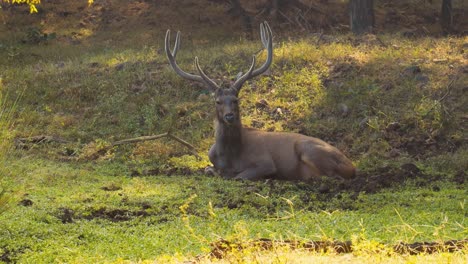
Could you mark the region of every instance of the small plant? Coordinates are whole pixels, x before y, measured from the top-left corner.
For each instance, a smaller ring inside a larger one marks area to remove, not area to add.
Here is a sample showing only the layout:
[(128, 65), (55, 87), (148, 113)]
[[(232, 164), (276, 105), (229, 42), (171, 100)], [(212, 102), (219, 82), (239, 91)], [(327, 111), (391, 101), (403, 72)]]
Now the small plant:
[(112, 144), (102, 139), (96, 139), (95, 141), (91, 142), (85, 146), (83, 148), (79, 157), (80, 159), (85, 160), (94, 160), (99, 158), (100, 159), (105, 160), (112, 159), (114, 156), (114, 152), (112, 146)]
[(34, 44), (38, 44), (47, 42), (56, 38), (56, 33), (47, 33), (43, 32), (43, 30), (37, 27), (31, 27), (27, 30), (26, 34), (26, 38), (24, 41), (27, 43)]

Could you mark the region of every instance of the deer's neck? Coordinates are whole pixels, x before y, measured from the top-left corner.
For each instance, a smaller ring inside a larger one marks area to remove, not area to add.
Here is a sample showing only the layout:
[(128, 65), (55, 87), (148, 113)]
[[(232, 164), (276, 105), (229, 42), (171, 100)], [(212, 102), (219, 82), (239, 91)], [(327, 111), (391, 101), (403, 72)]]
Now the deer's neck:
[(242, 147), (242, 125), (240, 121), (234, 124), (228, 125), (221, 121), (216, 120), (216, 146), (218, 154), (219, 154), (228, 158), (231, 158), (239, 155), (241, 151)]

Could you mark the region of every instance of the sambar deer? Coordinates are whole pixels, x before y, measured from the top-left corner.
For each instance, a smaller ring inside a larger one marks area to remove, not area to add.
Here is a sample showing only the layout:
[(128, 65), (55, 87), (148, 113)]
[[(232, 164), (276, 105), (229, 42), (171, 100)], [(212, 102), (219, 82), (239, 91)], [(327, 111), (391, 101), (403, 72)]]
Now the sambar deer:
[(238, 96), (242, 86), (246, 81), (265, 72), (272, 63), (273, 53), (272, 32), (268, 24), (265, 22), (260, 25), (260, 34), (262, 43), (267, 52), (266, 62), (259, 68), (255, 69), (256, 59), (254, 54), (249, 70), (243, 75), (239, 74), (235, 82), (229, 87), (221, 87), (204, 73), (199, 64), (198, 57), (195, 57), (195, 65), (198, 71), (199, 75), (188, 73), (184, 71), (177, 65), (175, 57), (180, 47), (180, 32), (177, 33), (174, 48), (170, 51), (170, 30), (167, 31), (165, 39), (165, 51), (171, 67), (177, 74), (186, 79), (204, 83), (214, 94), (216, 106), (215, 133), (215, 142), (209, 151), (209, 158), (215, 168), (209, 167), (211, 171), (226, 178), (257, 180), (268, 178), (283, 180), (295, 180), (308, 181), (321, 176), (337, 177), (346, 179), (355, 178), (355, 168), (350, 160), (336, 148), (319, 139), (295, 133), (279, 132), (267, 132), (242, 126)]

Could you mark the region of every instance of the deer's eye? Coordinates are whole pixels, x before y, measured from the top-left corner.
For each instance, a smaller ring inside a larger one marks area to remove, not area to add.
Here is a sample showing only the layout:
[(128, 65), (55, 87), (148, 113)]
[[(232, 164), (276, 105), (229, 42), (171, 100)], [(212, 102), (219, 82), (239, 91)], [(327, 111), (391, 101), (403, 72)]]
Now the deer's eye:
[(217, 100), (216, 103), (218, 105), (222, 104), (221, 103), (221, 101)]

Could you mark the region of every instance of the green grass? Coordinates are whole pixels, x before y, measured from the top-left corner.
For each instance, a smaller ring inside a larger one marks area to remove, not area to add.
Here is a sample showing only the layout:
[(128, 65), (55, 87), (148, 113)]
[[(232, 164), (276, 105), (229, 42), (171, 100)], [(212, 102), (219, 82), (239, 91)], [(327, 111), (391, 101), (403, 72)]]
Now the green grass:
[[(373, 192), (336, 191), (320, 192), (318, 187), (300, 183), (275, 182), (271, 183), (230, 181), (203, 175), (200, 171), (207, 163), (207, 151), (213, 141), (212, 113), (213, 103), (205, 88), (181, 79), (168, 68), (160, 35), (149, 45), (109, 45), (95, 37), (93, 45), (71, 45), (56, 41), (34, 46), (5, 41), (0, 47), (0, 78), (0, 114), (8, 113), (8, 119), (0, 119), (2, 143), (0, 150), (0, 184), (16, 197), (10, 209), (0, 214), (0, 260), (24, 263), (149, 261), (165, 257), (187, 259), (210, 251), (210, 243), (219, 240), (248, 241), (260, 238), (308, 240), (353, 240), (360, 252), (375, 251), (376, 243), (393, 244), (398, 242), (439, 241), (467, 238), (466, 211), (466, 178), (468, 154), (463, 125), (467, 100), (464, 92), (468, 79), (463, 73), (466, 62), (466, 38), (429, 38), (409, 39), (394, 35), (380, 35), (378, 41), (372, 37), (327, 36), (317, 45), (317, 36), (290, 41), (275, 39), (275, 58), (269, 74), (248, 82), (240, 93), (244, 124), (271, 131), (294, 131), (321, 138), (332, 143), (347, 154), (357, 166), (366, 185), (376, 176), (384, 177), (402, 173), (402, 165), (413, 164), (422, 172), (417, 175), (404, 174), (408, 180), (392, 184)], [(177, 59), (182, 68), (193, 72), (193, 57), (199, 55), (202, 66), (209, 75), (227, 83), (241, 70), (246, 71), (251, 55), (260, 47), (258, 42), (222, 40), (207, 44), (203, 37), (193, 35), (191, 41), (184, 41)], [(113, 148), (97, 158), (92, 155), (115, 140), (167, 132), (170, 128), (177, 135), (195, 145), (203, 160), (197, 161), (185, 148), (167, 139)], [(69, 143), (31, 144), (24, 149), (11, 149), (12, 138), (46, 135), (64, 139)], [(415, 75), (407, 70), (414, 65), (421, 67), (421, 75)], [(268, 107), (257, 107), (256, 102), (266, 100)], [(250, 262), (239, 257), (234, 254), (233, 262)], [(466, 257), (453, 254), (455, 260)], [(259, 62), (266, 55), (261, 52)]]
[(155, 259), (163, 255), (175, 255), (192, 256), (209, 252), (209, 243), (222, 238), (233, 241), (245, 241), (260, 238), (310, 240), (335, 240), (373, 241), (388, 244), (394, 244), (400, 241), (441, 241), (466, 238), (466, 190), (452, 183), (435, 182), (429, 186), (421, 188), (410, 182), (402, 186), (372, 194), (361, 193), (352, 199), (346, 192), (333, 196), (311, 192), (307, 185), (276, 182), (271, 185), (260, 183), (230, 181), (204, 176), (174, 176), (130, 177), (121, 173), (126, 170), (120, 163), (107, 163), (98, 165), (61, 163), (35, 159), (24, 158), (11, 162), (14, 170), (27, 163), (26, 174), (6, 180), (21, 193), (21, 200), (31, 200), (31, 206), (18, 205), (1, 215), (0, 255), (9, 252), (9, 259), (24, 262), (113, 262), (122, 259), (137, 261)]
[[(9, 167), (8, 156), (12, 148), (12, 141), (14, 134), (12, 128), (14, 122), (13, 118), (13, 114), (16, 106), (17, 100), (9, 101), (8, 94), (4, 92), (3, 87), (3, 81), (0, 76), (0, 179), (1, 180), (10, 176), (11, 172)], [(0, 182), (0, 214), (9, 208), (10, 204), (11, 196), (12, 196), (8, 189), (9, 185)]]

